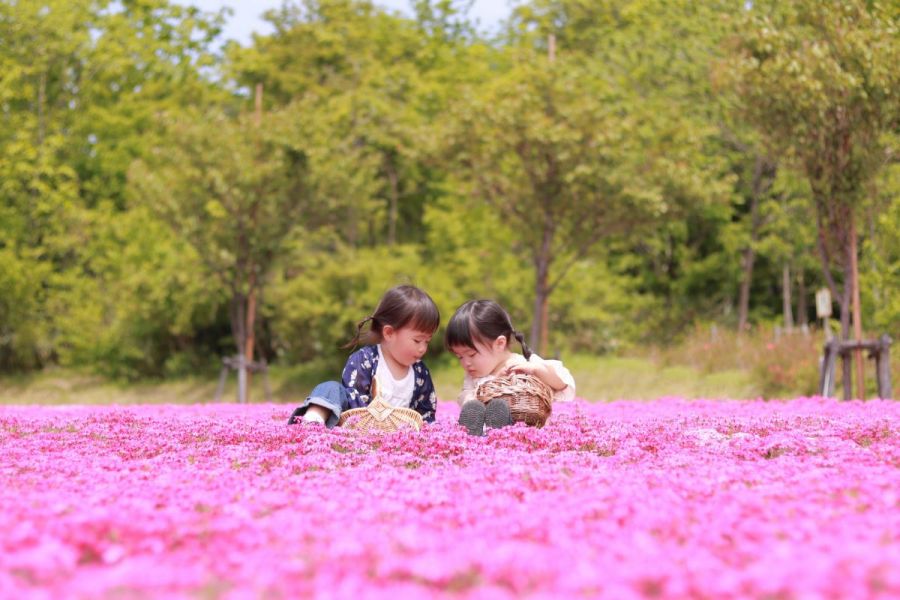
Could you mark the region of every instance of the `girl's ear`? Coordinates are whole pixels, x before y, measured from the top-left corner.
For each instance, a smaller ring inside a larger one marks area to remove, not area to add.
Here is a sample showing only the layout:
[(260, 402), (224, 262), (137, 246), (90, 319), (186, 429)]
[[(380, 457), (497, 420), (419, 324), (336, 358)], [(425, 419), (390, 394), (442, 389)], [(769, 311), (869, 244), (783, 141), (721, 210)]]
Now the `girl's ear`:
[(494, 351), (501, 351), (505, 350), (508, 346), (508, 341), (506, 337), (501, 335), (497, 337), (494, 341), (493, 346)]
[(395, 328), (389, 325), (384, 325), (382, 329), (382, 338), (389, 341), (393, 338), (396, 332)]

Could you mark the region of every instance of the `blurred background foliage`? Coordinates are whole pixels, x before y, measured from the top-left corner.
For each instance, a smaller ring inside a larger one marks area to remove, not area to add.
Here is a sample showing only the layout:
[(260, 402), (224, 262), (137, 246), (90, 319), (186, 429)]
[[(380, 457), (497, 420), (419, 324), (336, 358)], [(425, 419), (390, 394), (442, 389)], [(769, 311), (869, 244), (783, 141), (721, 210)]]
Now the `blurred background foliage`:
[[(255, 354), (280, 369), (286, 395), (309, 381), (335, 377), (348, 351), (341, 348), (388, 287), (402, 282), (420, 285), (434, 297), (446, 323), (456, 306), (474, 297), (501, 301), (536, 348), (576, 364), (589, 398), (642, 397), (639, 383), (674, 368), (693, 369), (684, 377), (737, 372), (719, 391), (740, 395), (813, 393), (822, 338), (812, 296), (828, 284), (836, 294), (835, 329), (841, 331), (846, 265), (822, 263), (824, 201), (850, 207), (860, 239), (859, 260), (864, 328), (900, 338), (900, 46), (900, 2), (794, 0), (776, 3), (721, 0), (630, 1), (531, 0), (519, 3), (499, 31), (488, 37), (469, 23), (464, 2), (416, 0), (413, 18), (391, 13), (366, 0), (293, 0), (266, 15), (274, 30), (245, 45), (220, 42), (225, 14), (207, 13), (164, 0), (23, 0), (0, 3), (0, 371), (13, 385), (61, 368), (130, 383), (164, 378), (214, 378), (223, 357), (243, 348), (249, 297), (256, 307)], [(854, 148), (845, 161), (854, 171), (823, 183), (822, 166), (784, 140), (799, 134), (828, 138), (811, 114), (847, 115)], [(444, 395), (452, 395), (453, 370), (437, 332), (430, 352)], [(621, 392), (595, 378), (604, 369), (621, 374)], [(713, 396), (714, 390), (669, 384), (671, 392)]]

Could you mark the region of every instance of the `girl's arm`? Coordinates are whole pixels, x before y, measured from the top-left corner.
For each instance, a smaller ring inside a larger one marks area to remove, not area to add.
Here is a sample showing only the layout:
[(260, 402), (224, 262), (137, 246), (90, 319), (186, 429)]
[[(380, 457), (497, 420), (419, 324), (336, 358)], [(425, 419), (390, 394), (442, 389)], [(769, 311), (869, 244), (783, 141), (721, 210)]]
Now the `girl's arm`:
[(375, 371), (375, 364), (368, 348), (362, 348), (349, 357), (342, 373), (342, 384), (347, 389), (350, 408), (358, 408), (365, 407), (370, 399), (371, 382)]
[(423, 362), (418, 362), (413, 366), (415, 374), (414, 396), (409, 406), (415, 410), (420, 414), (426, 422), (434, 422), (436, 409), (436, 392), (428, 369)]
[(464, 376), (463, 387), (457, 399), (458, 404), (462, 406), (465, 402), (476, 399), (476, 388), (475, 383), (472, 377), (467, 372)]
[(574, 379), (569, 371), (560, 361), (552, 360), (545, 360), (536, 355), (532, 354), (528, 361), (510, 366), (506, 371), (530, 374), (538, 378), (550, 387), (554, 392), (554, 401), (569, 401), (575, 398), (575, 384)]

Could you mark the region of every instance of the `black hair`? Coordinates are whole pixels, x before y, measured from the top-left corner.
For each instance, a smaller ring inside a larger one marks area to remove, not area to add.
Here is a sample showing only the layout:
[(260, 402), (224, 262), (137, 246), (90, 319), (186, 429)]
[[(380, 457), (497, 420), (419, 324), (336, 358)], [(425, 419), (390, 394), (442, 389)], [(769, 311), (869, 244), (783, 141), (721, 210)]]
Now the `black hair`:
[[(429, 295), (417, 287), (409, 285), (401, 285), (389, 289), (382, 297), (373, 313), (358, 323), (356, 336), (343, 347), (348, 348), (361, 344), (366, 345), (380, 342), (383, 337), (383, 327), (388, 326), (398, 329), (409, 326), (418, 331), (434, 333), (440, 324), (440, 315), (437, 306)], [(369, 330), (364, 332), (363, 328), (367, 322), (370, 322)]]
[(532, 351), (525, 341), (524, 335), (513, 327), (509, 314), (497, 303), (491, 300), (470, 300), (459, 307), (449, 321), (445, 335), (445, 347), (449, 349), (461, 346), (470, 348), (477, 351), (476, 342), (489, 346), (500, 336), (505, 336), (509, 344), (514, 337), (521, 345), (523, 354), (526, 359), (530, 358)]

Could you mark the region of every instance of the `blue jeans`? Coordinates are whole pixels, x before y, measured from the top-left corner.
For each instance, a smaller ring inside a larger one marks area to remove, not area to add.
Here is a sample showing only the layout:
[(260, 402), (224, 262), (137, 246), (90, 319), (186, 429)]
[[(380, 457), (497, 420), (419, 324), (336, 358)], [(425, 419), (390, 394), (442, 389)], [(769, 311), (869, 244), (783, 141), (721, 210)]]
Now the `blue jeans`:
[(331, 411), (326, 420), (326, 427), (330, 429), (336, 426), (343, 411), (349, 409), (349, 398), (346, 390), (340, 381), (328, 381), (319, 384), (315, 387), (302, 405), (296, 409), (289, 420), (289, 424), (300, 420), (311, 404), (319, 406)]

